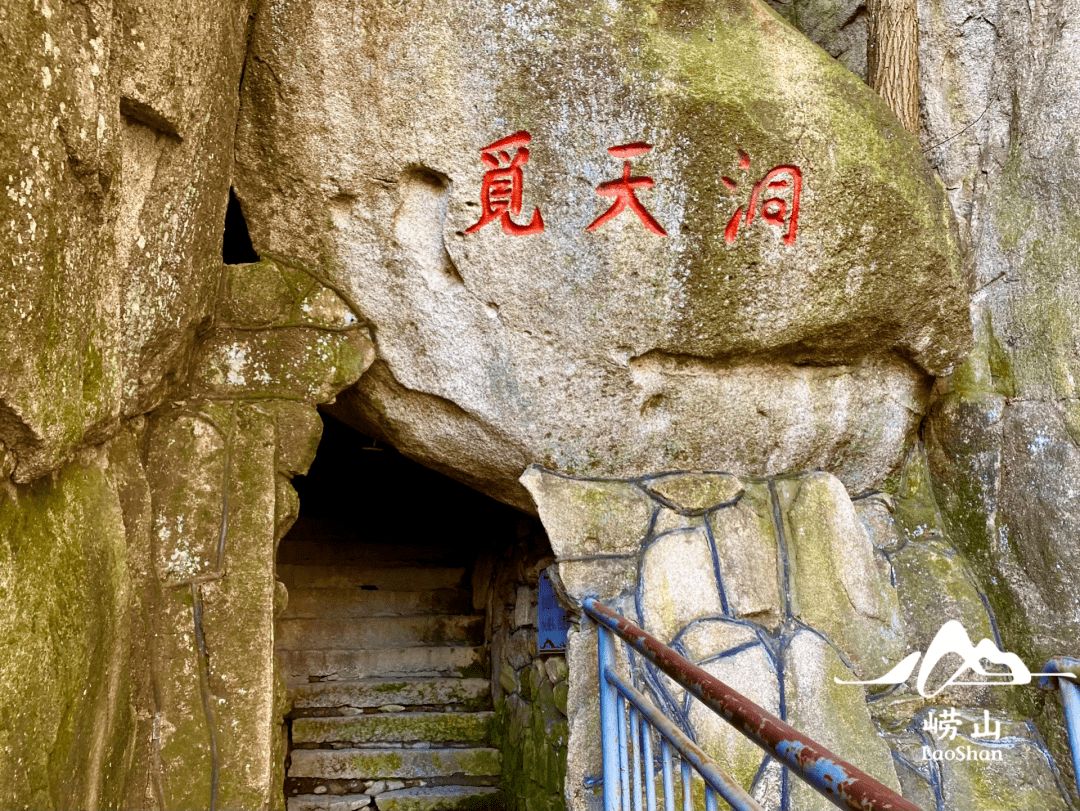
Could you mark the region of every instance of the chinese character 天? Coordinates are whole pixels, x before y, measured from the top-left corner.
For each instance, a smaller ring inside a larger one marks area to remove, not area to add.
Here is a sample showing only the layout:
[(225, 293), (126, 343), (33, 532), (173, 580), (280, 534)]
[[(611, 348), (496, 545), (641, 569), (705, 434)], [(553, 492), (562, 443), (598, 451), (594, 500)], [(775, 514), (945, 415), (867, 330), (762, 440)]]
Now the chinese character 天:
[(608, 151), (613, 157), (624, 158), (623, 173), (620, 179), (602, 183), (595, 188), (598, 195), (615, 198), (609, 209), (586, 228), (589, 232), (595, 230), (628, 208), (635, 213), (648, 230), (658, 235), (666, 236), (667, 232), (663, 228), (644, 207), (636, 196), (636, 190), (651, 188), (655, 185), (652, 178), (643, 176), (631, 177), (631, 158), (645, 154), (654, 148), (651, 144), (640, 142), (610, 147)]

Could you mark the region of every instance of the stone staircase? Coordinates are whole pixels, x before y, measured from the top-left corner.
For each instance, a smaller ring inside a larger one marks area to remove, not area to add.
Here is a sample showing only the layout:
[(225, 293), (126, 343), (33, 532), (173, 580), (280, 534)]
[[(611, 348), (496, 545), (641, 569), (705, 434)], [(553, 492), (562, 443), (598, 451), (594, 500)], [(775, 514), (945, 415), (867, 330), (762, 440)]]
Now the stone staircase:
[(502, 808), (499, 792), (500, 753), (488, 745), (492, 720), (490, 682), (483, 674), (484, 615), (474, 611), (464, 565), (435, 548), (336, 543), (322, 535), (319, 545), (305, 544), (278, 565), (278, 574), (289, 590), (289, 605), (277, 623), (277, 650), (293, 700), (290, 751), (285, 789), (288, 811), (442, 811)]

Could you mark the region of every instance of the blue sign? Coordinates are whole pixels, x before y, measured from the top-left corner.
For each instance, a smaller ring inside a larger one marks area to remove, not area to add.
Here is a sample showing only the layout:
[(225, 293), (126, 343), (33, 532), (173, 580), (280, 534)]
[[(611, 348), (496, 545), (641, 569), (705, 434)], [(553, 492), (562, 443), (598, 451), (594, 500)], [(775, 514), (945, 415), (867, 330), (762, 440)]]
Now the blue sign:
[(559, 603), (546, 571), (541, 573), (539, 580), (539, 609), (538, 613), (539, 635), (539, 653), (565, 651), (567, 640), (568, 619), (565, 611)]

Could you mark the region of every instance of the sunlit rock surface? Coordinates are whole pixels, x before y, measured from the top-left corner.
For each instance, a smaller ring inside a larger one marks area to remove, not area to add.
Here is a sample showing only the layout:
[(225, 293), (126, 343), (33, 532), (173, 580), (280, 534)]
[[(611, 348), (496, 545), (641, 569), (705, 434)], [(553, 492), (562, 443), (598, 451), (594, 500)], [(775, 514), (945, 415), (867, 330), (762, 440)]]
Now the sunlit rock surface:
[(374, 327), (379, 359), (360, 387), (336, 404), (334, 414), (388, 439), (404, 452), (513, 504), (531, 508), (515, 479), (532, 461), (571, 474), (617, 475), (673, 467), (703, 467), (771, 472), (808, 467), (829, 468), (856, 491), (893, 471), (926, 405), (926, 375), (950, 371), (969, 348), (968, 292), (940, 187), (926, 170), (916, 143), (860, 81), (756, 0), (708, 6), (691, 3), (494, 3), (377, 5), (320, 0), (309, 3), (268, 2), (259, 9), (243, 86), (236, 183), (257, 248), (328, 268)]

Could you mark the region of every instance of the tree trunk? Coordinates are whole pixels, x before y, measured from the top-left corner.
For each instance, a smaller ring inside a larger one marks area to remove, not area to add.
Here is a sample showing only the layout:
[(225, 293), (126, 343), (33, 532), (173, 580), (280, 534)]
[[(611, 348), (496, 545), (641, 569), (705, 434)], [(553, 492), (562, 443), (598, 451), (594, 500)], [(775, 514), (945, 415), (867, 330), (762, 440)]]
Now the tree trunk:
[(868, 49), (868, 83), (886, 101), (905, 128), (915, 134), (918, 129), (918, 43), (917, 0), (868, 0), (869, 24)]

